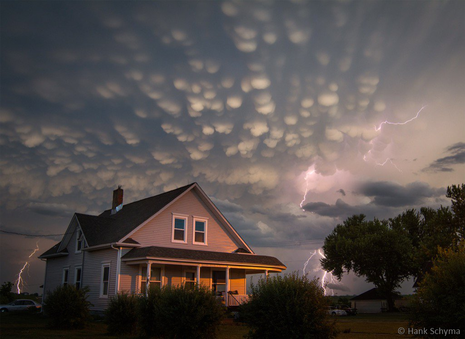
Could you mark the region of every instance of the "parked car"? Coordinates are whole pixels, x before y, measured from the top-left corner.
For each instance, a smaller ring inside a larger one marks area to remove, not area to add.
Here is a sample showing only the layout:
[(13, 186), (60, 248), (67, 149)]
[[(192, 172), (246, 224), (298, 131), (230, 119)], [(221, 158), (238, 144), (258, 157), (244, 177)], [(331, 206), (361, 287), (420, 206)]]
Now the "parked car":
[(330, 315), (335, 316), (344, 316), (348, 315), (346, 311), (341, 309), (329, 309), (328, 312)]
[(357, 313), (357, 309), (355, 308), (346, 307), (342, 309), (348, 314), (346, 315), (356, 315)]
[(26, 299), (18, 299), (8, 304), (6, 304), (0, 305), (0, 312), (21, 311), (25, 311), (30, 309), (32, 310), (34, 309), (40, 312), (42, 305), (32, 300)]

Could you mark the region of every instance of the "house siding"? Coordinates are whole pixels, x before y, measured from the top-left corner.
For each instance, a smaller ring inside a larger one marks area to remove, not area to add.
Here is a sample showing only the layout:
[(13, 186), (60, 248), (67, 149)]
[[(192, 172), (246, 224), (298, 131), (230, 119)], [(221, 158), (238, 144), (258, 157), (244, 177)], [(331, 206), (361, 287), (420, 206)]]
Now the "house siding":
[[(120, 271), (120, 281), (119, 292), (134, 293), (138, 291), (138, 281), (137, 281), (139, 273), (139, 265), (128, 265), (122, 261)], [(122, 256), (127, 253), (131, 249), (122, 249)]]
[(245, 270), (243, 269), (231, 269), (230, 272), (230, 290), (233, 291), (237, 291), (239, 295), (240, 294), (246, 294), (246, 279)]
[[(88, 294), (88, 301), (92, 302), (91, 310), (101, 310), (106, 308), (111, 296), (115, 295), (117, 263), (117, 259), (118, 251), (110, 248), (110, 249), (101, 250), (89, 252), (85, 252), (85, 260), (83, 270), (84, 274), (83, 279), (83, 286), (87, 286), (91, 289)], [(102, 264), (110, 264), (110, 273), (108, 297), (100, 297), (100, 290), (102, 270)]]
[[(130, 237), (144, 246), (154, 246), (178, 248), (197, 250), (203, 250), (223, 252), (232, 252), (241, 246), (234, 241), (219, 221), (209, 210), (194, 190), (187, 193), (134, 233)], [(172, 230), (173, 214), (188, 216), (187, 227), (187, 243), (182, 243), (172, 242)], [(207, 245), (199, 245), (193, 243), (193, 221), (194, 217), (203, 217), (208, 219), (207, 230)]]
[[(75, 277), (76, 267), (83, 267), (83, 250), (79, 253), (75, 253), (76, 247), (77, 228), (77, 224), (74, 220), (68, 229), (72, 236), (68, 238), (69, 242), (66, 248), (68, 249), (68, 255), (63, 257), (48, 258), (46, 263), (47, 267), (47, 275), (45, 279), (44, 294), (46, 295), (51, 292), (59, 286), (61, 286), (63, 281), (63, 272), (64, 268), (69, 268), (68, 277), (68, 284), (73, 285), (75, 282)], [(81, 274), (81, 284), (83, 281), (83, 277)]]

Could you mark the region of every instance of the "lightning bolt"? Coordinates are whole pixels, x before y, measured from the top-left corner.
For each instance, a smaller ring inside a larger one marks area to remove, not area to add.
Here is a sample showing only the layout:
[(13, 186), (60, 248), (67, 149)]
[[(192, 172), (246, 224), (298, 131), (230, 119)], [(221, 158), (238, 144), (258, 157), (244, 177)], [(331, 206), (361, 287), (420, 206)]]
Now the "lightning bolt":
[[(17, 294), (20, 294), (21, 292), (21, 288), (25, 287), (24, 286), (24, 280), (22, 277), (22, 275), (26, 267), (27, 267), (30, 265), (28, 259), (18, 273), (18, 277), (15, 281), (16, 286), (17, 290)], [(39, 252), (39, 247), (38, 245), (39, 241), (36, 242), (36, 247), (32, 253), (30, 254), (28, 258), (31, 258), (38, 250)]]
[(300, 208), (304, 211), (306, 211), (303, 209), (303, 205), (306, 199), (308, 192), (308, 182), (310, 175), (315, 173), (315, 171), (313, 168), (310, 172), (310, 169), (309, 169), (306, 174), (304, 180), (306, 181), (306, 185), (305, 192), (303, 198), (303, 199), (300, 204)]
[(376, 165), (379, 166), (383, 166), (388, 162), (389, 162), (400, 172), (401, 172), (403, 171), (399, 169), (392, 160), (393, 159), (388, 158), (382, 163), (380, 163), (376, 162)]
[[(327, 287), (328, 282), (329, 283), (337, 283), (336, 279), (335, 279), (331, 273), (320, 268), (320, 270), (324, 272), (323, 275), (321, 282), (321, 287), (322, 287), (324, 291), (324, 295), (328, 295), (328, 290), (331, 290), (331, 295), (334, 295), (334, 290), (331, 289)], [(302, 269), (304, 276), (306, 273), (306, 269), (311, 259), (318, 253), (322, 258), (326, 258), (321, 249), (318, 249), (313, 252), (304, 264), (303, 269), (303, 271)]]
[(307, 260), (304, 264), (303, 271), (303, 275), (307, 274), (306, 273), (305, 271), (307, 266), (309, 262), (312, 258), (312, 257), (316, 255), (317, 251), (316, 249)]
[(380, 123), (380, 124), (377, 128), (375, 125), (375, 130), (379, 132), (384, 124), (395, 125), (404, 125), (418, 118), (420, 114), (427, 106), (426, 105), (422, 107), (421, 108), (414, 117), (404, 122), (391, 122), (386, 120), (386, 121)]

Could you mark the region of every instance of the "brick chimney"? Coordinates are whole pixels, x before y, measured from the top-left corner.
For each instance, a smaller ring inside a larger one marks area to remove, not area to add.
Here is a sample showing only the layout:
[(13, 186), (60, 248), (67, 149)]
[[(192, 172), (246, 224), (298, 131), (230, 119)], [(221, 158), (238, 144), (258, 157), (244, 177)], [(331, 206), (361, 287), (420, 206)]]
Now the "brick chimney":
[(117, 189), (113, 191), (112, 213), (113, 214), (117, 212), (122, 208), (123, 200), (123, 189), (119, 185)]

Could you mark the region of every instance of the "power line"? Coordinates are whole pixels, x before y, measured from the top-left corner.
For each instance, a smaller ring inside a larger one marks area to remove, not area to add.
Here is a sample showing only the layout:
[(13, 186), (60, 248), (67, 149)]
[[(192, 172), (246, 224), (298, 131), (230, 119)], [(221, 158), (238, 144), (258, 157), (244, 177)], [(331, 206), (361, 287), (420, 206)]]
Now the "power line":
[(8, 234), (25, 236), (36, 237), (48, 237), (61, 236), (67, 233), (57, 234), (29, 234), (17, 232), (4, 230), (0, 229), (0, 232), (3, 233)]

